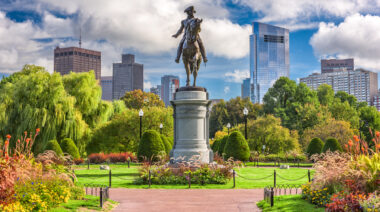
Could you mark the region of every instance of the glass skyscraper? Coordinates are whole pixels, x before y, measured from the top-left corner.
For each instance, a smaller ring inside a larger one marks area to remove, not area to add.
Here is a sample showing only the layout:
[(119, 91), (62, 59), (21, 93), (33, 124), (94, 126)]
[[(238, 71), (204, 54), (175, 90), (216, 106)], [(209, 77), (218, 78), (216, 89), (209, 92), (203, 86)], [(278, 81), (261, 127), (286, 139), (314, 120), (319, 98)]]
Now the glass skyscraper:
[(253, 22), (253, 33), (250, 37), (250, 76), (252, 85), (251, 90), (251, 101), (254, 103), (262, 103), (263, 98), (270, 87), (272, 87), (276, 80), (282, 76), (289, 77), (289, 30), (284, 28), (274, 26), (257, 22)]

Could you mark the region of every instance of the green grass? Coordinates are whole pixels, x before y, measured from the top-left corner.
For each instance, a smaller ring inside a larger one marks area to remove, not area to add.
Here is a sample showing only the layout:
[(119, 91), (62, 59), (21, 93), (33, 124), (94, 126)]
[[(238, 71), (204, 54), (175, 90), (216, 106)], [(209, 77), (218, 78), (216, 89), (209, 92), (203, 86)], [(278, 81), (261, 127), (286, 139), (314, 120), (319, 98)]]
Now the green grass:
[[(274, 169), (277, 173), (277, 184), (305, 184), (308, 180), (306, 169), (291, 168), (289, 169), (267, 168), (261, 168), (247, 167), (245, 168), (235, 168), (237, 175), (236, 180), (236, 188), (263, 188), (269, 185), (273, 185), (273, 181), (274, 177), (272, 176), (265, 179), (257, 180), (256, 179), (265, 177), (273, 174)], [(147, 188), (149, 185), (136, 185), (132, 182), (138, 177), (138, 167), (136, 166), (129, 168), (124, 164), (114, 164), (110, 165), (112, 173), (112, 188)], [(77, 166), (75, 172), (78, 179), (78, 183), (82, 184), (91, 183), (108, 185), (109, 181), (109, 170), (99, 170), (99, 165), (92, 165), (88, 171), (86, 166)], [(223, 189), (229, 189), (233, 187), (233, 180), (230, 180), (227, 184), (219, 185), (213, 184), (200, 186), (200, 185), (192, 184), (191, 188)], [(178, 189), (188, 188), (188, 185), (152, 185), (151, 188)], [(301, 179), (294, 181), (287, 181), (280, 178), (281, 177), (289, 179), (295, 179), (303, 176), (306, 176)], [(314, 170), (311, 170), (311, 174), (313, 174)]]
[[(259, 166), (274, 166), (275, 164), (274, 162), (259, 162)], [(297, 163), (295, 164), (291, 162), (287, 162), (289, 163), (280, 163), (280, 165), (288, 165), (292, 167), (297, 167), (298, 165)], [(313, 165), (313, 163), (300, 163), (299, 166), (302, 167), (312, 167)], [(245, 165), (248, 166), (256, 166), (256, 163), (252, 162), (246, 162)], [(278, 163), (276, 163), (276, 167), (277, 165), (278, 167)]]
[(275, 196), (274, 199), (274, 205), (272, 208), (267, 202), (263, 200), (257, 203), (257, 206), (262, 209), (263, 212), (267, 212), (272, 211), (280, 212), (284, 211), (289, 212), (295, 211), (296, 212), (302, 211), (313, 212), (324, 212), (325, 208), (318, 207), (310, 203), (303, 199), (301, 199), (301, 195), (283, 195), (281, 196)]
[(61, 212), (76, 211), (81, 208), (85, 208), (88, 209), (102, 211), (100, 210), (108, 211), (112, 209), (117, 203), (117, 202), (111, 200), (107, 200), (112, 204), (109, 204), (105, 207), (101, 208), (99, 204), (99, 197), (96, 196), (86, 195), (84, 200), (70, 200), (66, 203), (62, 203), (59, 207), (52, 209), (49, 210), (49, 212)]

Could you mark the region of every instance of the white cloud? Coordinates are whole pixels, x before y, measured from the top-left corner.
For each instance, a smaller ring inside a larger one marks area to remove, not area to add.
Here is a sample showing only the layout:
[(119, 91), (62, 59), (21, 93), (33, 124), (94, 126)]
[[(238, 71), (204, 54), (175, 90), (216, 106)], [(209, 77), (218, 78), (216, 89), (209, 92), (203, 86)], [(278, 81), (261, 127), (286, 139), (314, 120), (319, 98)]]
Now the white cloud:
[[(374, 10), (376, 4), (375, 0), (320, 0), (316, 1), (306, 0), (239, 0), (238, 2), (251, 8), (253, 11), (258, 13), (261, 17), (258, 21), (265, 22), (271, 22), (288, 28), (292, 30), (312, 28), (316, 27), (315, 18), (324, 17), (335, 17), (342, 18), (360, 12), (369, 12)], [(380, 1), (378, 1), (376, 5), (380, 5)]]
[(333, 57), (340, 58), (354, 58), (356, 67), (360, 67), (376, 71), (380, 71), (380, 52), (378, 47), (380, 46), (380, 16), (354, 14), (348, 17), (338, 25), (331, 23), (320, 23), (318, 31), (313, 35), (310, 41), (316, 55), (322, 58), (329, 58)]
[(232, 72), (229, 72), (225, 73), (225, 80), (229, 82), (242, 83), (243, 80), (250, 77), (249, 70), (239, 70), (237, 69)]
[(224, 93), (226, 94), (230, 92), (230, 87), (229, 86), (225, 86), (224, 89)]
[(148, 90), (153, 87), (152, 83), (149, 81), (144, 81), (144, 85), (142, 86), (144, 86), (144, 90)]

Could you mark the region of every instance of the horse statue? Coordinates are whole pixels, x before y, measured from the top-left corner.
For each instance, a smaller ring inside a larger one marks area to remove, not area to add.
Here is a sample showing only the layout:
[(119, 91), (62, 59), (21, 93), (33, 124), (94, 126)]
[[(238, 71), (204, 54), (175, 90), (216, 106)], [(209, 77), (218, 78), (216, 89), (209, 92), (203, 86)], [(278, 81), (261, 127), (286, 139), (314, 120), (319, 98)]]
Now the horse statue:
[(186, 28), (185, 35), (185, 40), (182, 47), (182, 59), (186, 70), (187, 78), (186, 82), (186, 86), (190, 86), (190, 75), (192, 74), (194, 78), (193, 85), (195, 88), (196, 84), (196, 80), (197, 76), (202, 60), (202, 56), (201, 54), (199, 45), (197, 41), (199, 40), (199, 34), (201, 30), (201, 27), (202, 19), (194, 18), (189, 21), (189, 22)]

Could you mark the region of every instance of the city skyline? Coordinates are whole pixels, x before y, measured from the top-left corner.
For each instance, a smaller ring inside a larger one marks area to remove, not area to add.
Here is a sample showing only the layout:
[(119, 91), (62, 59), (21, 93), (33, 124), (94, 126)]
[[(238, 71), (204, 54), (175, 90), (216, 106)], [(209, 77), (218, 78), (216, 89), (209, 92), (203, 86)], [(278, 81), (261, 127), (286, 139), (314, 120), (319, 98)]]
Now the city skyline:
[[(249, 77), (249, 36), (252, 32), (251, 27), (252, 22), (257, 21), (290, 29), (289, 47), (290, 61), (290, 78), (296, 80), (320, 70), (320, 58), (355, 58), (355, 67), (377, 72), (380, 70), (380, 64), (376, 61), (380, 54), (375, 47), (380, 45), (380, 36), (373, 32), (380, 31), (379, 2), (374, 0), (329, 2), (292, 1), (288, 3), (272, 0), (264, 3), (254, 0), (228, 1), (179, 1), (169, 0), (158, 3), (147, 0), (142, 0), (140, 4), (117, 1), (107, 4), (107, 11), (103, 2), (99, 2), (95, 5), (81, 1), (73, 1), (69, 4), (61, 4), (57, 1), (48, 1), (34, 0), (30, 1), (9, 1), (0, 3), (0, 25), (3, 26), (0, 33), (7, 37), (0, 41), (2, 52), (0, 59), (0, 72), (12, 73), (20, 70), (26, 63), (44, 66), (49, 72), (53, 72), (53, 50), (56, 46), (63, 47), (78, 46), (79, 32), (82, 31), (82, 48), (102, 51), (102, 76), (112, 76), (112, 63), (116, 62), (121, 53), (133, 53), (144, 66), (144, 87), (146, 91), (159, 84), (162, 76), (166, 74), (179, 76), (183, 85), (185, 73), (182, 65), (174, 63), (177, 40), (170, 37), (179, 27), (179, 21), (187, 16), (182, 11), (192, 3), (197, 11), (196, 16), (204, 19), (201, 35), (204, 40), (209, 59), (207, 65), (200, 68), (198, 85), (207, 87), (211, 98), (223, 98), (227, 100), (240, 94), (242, 80)], [(137, 22), (142, 15), (147, 22)], [(367, 35), (372, 35), (370, 44)]]

